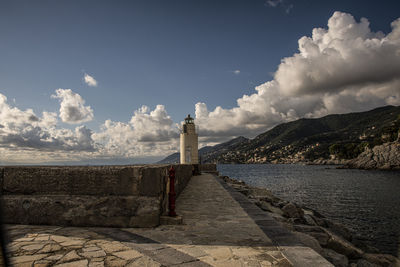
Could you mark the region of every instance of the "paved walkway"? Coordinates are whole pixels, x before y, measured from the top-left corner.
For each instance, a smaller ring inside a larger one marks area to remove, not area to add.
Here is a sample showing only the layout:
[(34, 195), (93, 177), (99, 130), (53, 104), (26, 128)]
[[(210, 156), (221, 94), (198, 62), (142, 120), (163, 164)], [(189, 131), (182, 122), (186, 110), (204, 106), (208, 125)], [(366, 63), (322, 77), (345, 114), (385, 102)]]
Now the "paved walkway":
[(183, 216), (184, 225), (163, 225), (153, 229), (133, 228), (126, 229), (110, 228), (66, 227), (14, 225), (8, 226), (11, 242), (9, 248), (11, 259), (15, 266), (183, 266), (308, 266), (332, 266), (311, 249), (305, 247), (264, 212), (250, 202), (244, 197), (227, 186), (213, 175), (205, 174), (198, 176), (194, 176), (177, 201), (177, 213)]

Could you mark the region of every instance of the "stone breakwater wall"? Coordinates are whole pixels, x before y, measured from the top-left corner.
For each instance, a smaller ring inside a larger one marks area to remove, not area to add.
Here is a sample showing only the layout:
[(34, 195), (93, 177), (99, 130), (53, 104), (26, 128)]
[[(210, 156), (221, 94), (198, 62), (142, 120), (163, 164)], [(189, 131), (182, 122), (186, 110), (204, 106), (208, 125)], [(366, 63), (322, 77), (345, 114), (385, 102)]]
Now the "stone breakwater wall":
[(199, 166), (200, 172), (206, 173), (210, 173), (218, 175), (220, 173), (217, 171), (216, 164), (200, 164)]
[(281, 199), (275, 196), (268, 189), (253, 187), (248, 185), (243, 182), (224, 176), (220, 176), (226, 183), (241, 193), (245, 195), (254, 203), (289, 230), (305, 245), (310, 247), (333, 264), (334, 266), (345, 267), (357, 267), (400, 266), (400, 259), (388, 254), (381, 254), (377, 249), (364, 244), (355, 239), (347, 228), (340, 224), (329, 220), (316, 211)]
[[(159, 225), (161, 215), (166, 214), (168, 205), (169, 182), (168, 171), (171, 165), (143, 165), (141, 166), (13, 166), (0, 167), (0, 192), (2, 196), (3, 212), (3, 222), (11, 224), (37, 224), (83, 226), (132, 227), (153, 227)], [(173, 165), (176, 171), (175, 187), (177, 195), (182, 192), (192, 175), (192, 165)]]

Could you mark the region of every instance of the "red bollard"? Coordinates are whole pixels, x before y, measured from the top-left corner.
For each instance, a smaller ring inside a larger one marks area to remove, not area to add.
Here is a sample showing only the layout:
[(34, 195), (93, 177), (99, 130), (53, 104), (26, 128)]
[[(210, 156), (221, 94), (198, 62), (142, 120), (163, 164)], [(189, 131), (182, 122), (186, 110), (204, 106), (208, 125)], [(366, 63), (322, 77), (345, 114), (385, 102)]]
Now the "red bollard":
[(173, 217), (177, 216), (176, 212), (175, 211), (175, 200), (176, 196), (175, 189), (175, 171), (172, 165), (171, 168), (169, 170), (170, 186), (169, 197), (169, 216)]

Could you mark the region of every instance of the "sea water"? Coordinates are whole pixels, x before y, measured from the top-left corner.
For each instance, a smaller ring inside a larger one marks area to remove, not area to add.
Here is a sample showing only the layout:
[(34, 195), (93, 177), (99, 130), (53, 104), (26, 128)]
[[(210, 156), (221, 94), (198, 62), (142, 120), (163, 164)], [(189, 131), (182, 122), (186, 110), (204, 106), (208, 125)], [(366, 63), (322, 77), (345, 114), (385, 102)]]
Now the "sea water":
[(281, 198), (316, 210), (328, 218), (343, 224), (360, 240), (377, 248), (382, 252), (398, 256), (400, 248), (400, 171), (361, 170), (355, 169), (338, 169), (333, 166), (286, 164), (219, 164), (217, 167), (221, 175), (225, 175), (245, 182), (250, 185), (269, 189), (272, 193)]

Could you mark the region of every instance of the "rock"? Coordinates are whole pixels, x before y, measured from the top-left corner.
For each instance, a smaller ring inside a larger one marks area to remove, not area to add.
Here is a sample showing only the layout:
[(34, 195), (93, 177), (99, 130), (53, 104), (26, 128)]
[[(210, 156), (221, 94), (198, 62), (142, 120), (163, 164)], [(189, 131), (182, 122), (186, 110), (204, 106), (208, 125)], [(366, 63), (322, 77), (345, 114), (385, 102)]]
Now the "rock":
[(245, 195), (245, 196), (249, 196), (251, 192), (251, 190), (245, 187), (241, 186), (238, 186), (234, 187), (237, 191)]
[(312, 236), (318, 241), (321, 246), (326, 246), (328, 242), (329, 238), (329, 235), (325, 234), (327, 233), (312, 232), (311, 233), (307, 233)]
[(292, 224), (304, 224), (305, 222), (306, 221), (302, 218), (288, 218), (288, 222), (290, 222)]
[(334, 234), (327, 231), (330, 235), (330, 237), (328, 241), (327, 242), (326, 247), (331, 249), (339, 253), (347, 256), (348, 258), (353, 259), (361, 258), (363, 251), (354, 246), (353, 244), (342, 238)]
[(363, 255), (363, 259), (367, 260), (368, 262), (373, 263), (379, 266), (400, 266), (400, 259), (388, 254), (377, 254), (367, 253)]
[(338, 235), (339, 235), (349, 241), (353, 240), (352, 239), (352, 236), (349, 230), (343, 225), (339, 223), (330, 221), (331, 220), (324, 219), (326, 227), (330, 229), (329, 230)]
[(251, 195), (252, 195), (259, 198), (260, 197), (273, 197), (272, 193), (269, 190), (264, 188), (253, 187), (249, 189), (251, 189)]
[(268, 214), (272, 216), (270, 217), (272, 217), (277, 221), (284, 223), (286, 223), (287, 220), (281, 215), (276, 213), (267, 212), (267, 211), (265, 212), (270, 213)]
[(297, 207), (292, 203), (287, 203), (282, 209), (284, 215), (290, 218), (302, 218), (304, 214), (303, 210), (302, 209)]
[(371, 149), (367, 147), (357, 158), (352, 160), (348, 163), (348, 167), (352, 168), (373, 169), (395, 169), (400, 170), (400, 141), (393, 141), (395, 142), (390, 142), (382, 144), (383, 145), (376, 146)]
[(300, 241), (305, 245), (311, 248), (318, 253), (321, 254), (322, 250), (322, 249), (318, 241), (313, 237), (309, 235), (299, 232), (293, 232)]
[(369, 262), (368, 261), (364, 259), (361, 259), (357, 261), (357, 265), (355, 266), (360, 267), (380, 267), (380, 265), (377, 265), (373, 263)]
[(252, 196), (260, 201), (264, 201), (272, 203), (277, 203), (281, 200), (272, 194), (269, 190), (262, 188), (258, 188), (254, 187), (256, 188), (250, 188), (251, 192), (250, 193)]
[(260, 200), (266, 201), (271, 203), (276, 204), (282, 201), (281, 200), (281, 199), (278, 198), (272, 195), (265, 195), (261, 197)]
[(303, 217), (305, 221), (308, 225), (317, 225), (316, 221), (313, 219), (311, 215), (307, 214), (306, 213)]
[(280, 200), (280, 201), (272, 203), (273, 205), (277, 207), (282, 208), (290, 202), (284, 200)]
[(330, 237), (322, 228), (317, 226), (299, 225), (293, 225), (294, 229), (297, 231), (305, 233), (311, 236), (317, 240), (321, 246), (326, 246), (328, 241)]
[(323, 227), (327, 227), (326, 220), (324, 218), (314, 217), (316, 216), (311, 216), (314, 221), (315, 221), (317, 225)]
[(314, 219), (316, 217), (319, 218), (325, 218), (325, 216), (324, 216), (320, 213), (318, 211), (314, 210), (307, 208), (312, 211), (312, 215)]
[(376, 248), (365, 243), (364, 243), (363, 239), (359, 239), (355, 236), (353, 236), (351, 242), (352, 243), (357, 247), (364, 251), (366, 253), (378, 254), (380, 253), (379, 249)]
[(294, 225), (294, 229), (297, 231), (305, 233), (314, 232), (319, 232), (324, 233), (324, 231), (321, 227), (317, 226), (301, 225)]
[(283, 215), (283, 214), (282, 210), (278, 208), (273, 206), (269, 203), (264, 201), (259, 201), (261, 202), (256, 203), (262, 210), (270, 212), (281, 215)]
[(344, 255), (338, 253), (330, 249), (322, 249), (321, 253), (320, 253), (321, 255), (335, 266), (338, 267), (347, 267), (348, 265), (348, 258)]

